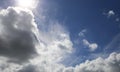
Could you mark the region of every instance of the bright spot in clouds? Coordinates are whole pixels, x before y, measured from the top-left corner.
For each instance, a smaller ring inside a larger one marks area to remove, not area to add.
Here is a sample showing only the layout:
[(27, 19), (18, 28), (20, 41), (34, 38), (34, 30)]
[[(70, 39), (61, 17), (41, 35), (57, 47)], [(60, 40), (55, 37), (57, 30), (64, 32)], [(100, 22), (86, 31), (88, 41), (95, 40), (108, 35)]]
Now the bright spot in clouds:
[(38, 1), (39, 0), (15, 0), (16, 4), (16, 6), (24, 8), (33, 9), (37, 7)]

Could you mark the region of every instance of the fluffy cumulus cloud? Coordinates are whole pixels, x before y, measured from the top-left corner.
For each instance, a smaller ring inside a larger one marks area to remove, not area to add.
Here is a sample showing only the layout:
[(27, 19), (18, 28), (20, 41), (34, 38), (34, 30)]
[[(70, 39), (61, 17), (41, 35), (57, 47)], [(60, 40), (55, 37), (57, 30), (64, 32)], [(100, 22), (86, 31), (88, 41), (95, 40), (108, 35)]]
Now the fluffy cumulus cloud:
[(98, 47), (99, 46), (95, 43), (91, 43), (87, 41), (89, 40), (83, 39), (83, 44), (89, 48), (91, 52), (92, 51), (95, 51)]
[[(97, 59), (91, 61), (87, 61), (74, 67), (67, 67), (59, 62), (63, 59), (73, 51), (72, 45), (73, 46), (69, 36), (69, 31), (68, 33), (66, 29), (57, 22), (51, 22), (49, 26), (44, 30), (45, 29), (38, 29), (36, 22), (35, 24), (34, 16), (32, 12), (26, 9), (22, 9), (17, 7), (8, 7), (10, 8), (0, 10), (0, 72), (120, 72), (120, 54), (118, 53), (111, 53), (109, 57), (105, 59), (101, 58), (97, 58)], [(92, 43), (92, 44), (87, 41), (85, 41), (85, 44), (94, 49), (97, 47), (96, 45)]]
[(98, 58), (94, 60), (90, 61), (86, 61), (86, 62), (81, 64), (78, 66), (76, 66), (75, 71), (76, 72), (120, 72), (120, 54), (118, 53), (112, 53), (112, 55), (111, 53), (109, 57), (105, 59), (102, 58)]
[(19, 8), (14, 8), (10, 7), (5, 10), (1, 10), (0, 13), (0, 56), (3, 56), (8, 57), (15, 60), (21, 60), (19, 61), (26, 60), (32, 57), (32, 55), (36, 54), (35, 47), (35, 43), (36, 45), (37, 40), (35, 36), (34, 30), (36, 29), (36, 25), (34, 23), (33, 15), (30, 11), (26, 10), (22, 10)]

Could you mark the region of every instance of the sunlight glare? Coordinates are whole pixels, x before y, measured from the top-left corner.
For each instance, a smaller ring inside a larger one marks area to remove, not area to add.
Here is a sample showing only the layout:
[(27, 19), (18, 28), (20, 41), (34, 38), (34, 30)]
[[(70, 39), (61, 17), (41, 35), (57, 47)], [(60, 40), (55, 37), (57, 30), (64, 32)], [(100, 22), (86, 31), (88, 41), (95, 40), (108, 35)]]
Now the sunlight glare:
[(36, 8), (37, 4), (38, 4), (38, 0), (16, 0), (16, 5), (20, 7), (27, 8), (31, 9)]

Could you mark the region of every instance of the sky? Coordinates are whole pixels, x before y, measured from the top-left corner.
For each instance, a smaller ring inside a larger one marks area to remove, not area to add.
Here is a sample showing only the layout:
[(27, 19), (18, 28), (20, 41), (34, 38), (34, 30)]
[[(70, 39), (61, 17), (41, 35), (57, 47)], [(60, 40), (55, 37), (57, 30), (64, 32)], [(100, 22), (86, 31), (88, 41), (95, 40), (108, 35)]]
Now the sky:
[(0, 72), (120, 72), (120, 1), (118, 0), (103, 0), (105, 1), (99, 0), (0, 0)]

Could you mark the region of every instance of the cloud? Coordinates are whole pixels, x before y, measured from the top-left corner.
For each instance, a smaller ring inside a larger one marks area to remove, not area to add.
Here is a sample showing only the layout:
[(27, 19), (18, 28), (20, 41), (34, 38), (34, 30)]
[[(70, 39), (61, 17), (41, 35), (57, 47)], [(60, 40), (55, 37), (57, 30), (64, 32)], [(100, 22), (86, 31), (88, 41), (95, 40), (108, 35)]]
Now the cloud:
[[(15, 7), (10, 7), (6, 9), (2, 9), (0, 12), (0, 72), (120, 72), (120, 54), (115, 52), (111, 54), (110, 55), (108, 58), (102, 59), (104, 58), (99, 58), (89, 61), (84, 62), (74, 67), (67, 67), (59, 62), (70, 53), (72, 53), (73, 49), (72, 47), (73, 45), (70, 39), (69, 32), (62, 26), (57, 22), (55, 21), (50, 22), (49, 25), (44, 25), (46, 26), (45, 29), (38, 29), (37, 25), (34, 20), (34, 16), (32, 12), (31, 11)], [(96, 43), (91, 43), (84, 39), (84, 44), (88, 46), (89, 47), (93, 48), (93, 49), (97, 47), (95, 44)], [(20, 62), (22, 63), (17, 63)], [(36, 55), (37, 53), (37, 57)]]
[(108, 10), (107, 12), (103, 12), (103, 14), (109, 18), (115, 16), (117, 14), (112, 10)]
[(82, 29), (84, 30), (80, 31), (78, 35), (81, 36), (86, 36), (84, 35), (87, 31), (87, 29)]
[(109, 44), (105, 47), (104, 51), (107, 53), (115, 52), (119, 52), (120, 50), (120, 32), (119, 34), (115, 36)]
[(99, 46), (95, 43), (91, 43), (87, 41), (89, 40), (83, 39), (83, 44), (91, 49), (89, 50), (91, 51), (95, 51), (98, 47)]
[(26, 66), (25, 66), (20, 70), (17, 72), (38, 72), (37, 68), (35, 67), (37, 66), (32, 65), (28, 65)]
[(9, 60), (5, 57), (0, 57), (0, 72), (18, 72), (18, 70), (22, 68), (22, 66), (16, 63), (11, 63), (7, 61)]
[(90, 61), (86, 61), (86, 62), (81, 64), (77, 66), (76, 65), (75, 72), (120, 72), (120, 54), (118, 53), (112, 53), (112, 55), (111, 53), (109, 57), (105, 59), (101, 58), (98, 58), (94, 60)]
[(61, 64), (56, 64), (60, 61), (66, 56), (70, 53), (72, 52), (72, 45), (73, 45), (70, 39), (69, 34), (64, 28), (65, 27), (61, 26), (58, 22), (51, 21), (48, 26), (47, 25), (43, 25), (47, 27), (44, 27), (46, 29), (38, 29), (37, 25), (35, 22), (33, 13), (29, 10), (16, 7), (8, 7), (10, 8), (0, 10), (0, 58), (1, 56), (0, 63), (0, 72), (9, 72), (7, 71), (16, 72), (38, 72), (48, 72), (50, 71), (55, 72), (63, 70), (64, 66)]
[(62, 72), (74, 72), (74, 68), (72, 67), (67, 67), (69, 68), (64, 68), (64, 71)]
[(109, 18), (115, 16), (116, 14), (113, 10), (109, 10), (105, 12), (104, 10), (103, 15), (107, 16)]
[(109, 18), (110, 18), (116, 21), (117, 22), (119, 22), (120, 17), (119, 19), (118, 14), (117, 12), (116, 14), (114, 10), (109, 10), (109, 11), (102, 13)]
[(113, 10), (109, 10), (107, 14), (109, 18), (110, 17), (115, 15), (115, 12)]
[(104, 58), (106, 59), (100, 57), (96, 59), (90, 61), (88, 60), (83, 63), (80, 64), (75, 66), (76, 67), (66, 67), (63, 65), (59, 64), (55, 64), (51, 63), (52, 64), (48, 63), (38, 63), (37, 65), (31, 64), (26, 65), (22, 66), (16, 64), (4, 63), (3, 60), (1, 64), (0, 62), (0, 70), (2, 70), (2, 72), (9, 72), (7, 71), (16, 72), (51, 72), (49, 71), (54, 72), (119, 72), (120, 70), (120, 53), (114, 53), (116, 52), (112, 53), (111, 53), (108, 58)]
[(116, 18), (116, 22), (119, 22), (120, 20), (119, 18)]
[(32, 55), (36, 54), (35, 47), (35, 43), (36, 45), (37, 40), (35, 36), (35, 32), (34, 34), (33, 30), (34, 32), (36, 28), (35, 23), (33, 18), (33, 14), (28, 10), (24, 10), (19, 8), (8, 7), (10, 8), (5, 9), (7, 10), (4, 9), (0, 11), (0, 56), (4, 56), (8, 57), (12, 59), (21, 61), (26, 60), (32, 57)]

